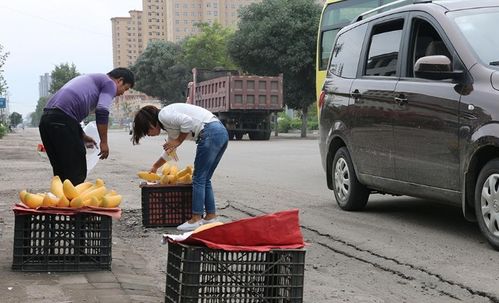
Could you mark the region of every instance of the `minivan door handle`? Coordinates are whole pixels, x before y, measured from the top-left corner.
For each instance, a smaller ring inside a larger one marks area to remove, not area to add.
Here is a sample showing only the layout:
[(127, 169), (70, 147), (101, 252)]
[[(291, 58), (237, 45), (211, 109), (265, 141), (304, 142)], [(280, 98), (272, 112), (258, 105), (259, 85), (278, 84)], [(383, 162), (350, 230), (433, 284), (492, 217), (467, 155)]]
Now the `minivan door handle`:
[(394, 98), (394, 99), (398, 104), (398, 105), (402, 106), (407, 104), (408, 99), (407, 98), (404, 94), (399, 94), (399, 95)]
[(355, 90), (351, 92), (351, 96), (354, 100), (354, 102), (359, 103), (359, 98), (360, 100), (361, 95), (360, 91), (357, 89), (355, 89)]

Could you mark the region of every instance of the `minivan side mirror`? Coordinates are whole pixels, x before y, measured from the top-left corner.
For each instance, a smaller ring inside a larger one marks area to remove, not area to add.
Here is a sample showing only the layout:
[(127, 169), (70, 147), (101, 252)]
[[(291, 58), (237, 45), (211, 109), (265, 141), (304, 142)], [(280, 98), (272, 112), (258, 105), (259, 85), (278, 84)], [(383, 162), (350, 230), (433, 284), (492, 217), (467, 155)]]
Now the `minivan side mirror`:
[(431, 56), (426, 56), (419, 58), (416, 62), (414, 66), (414, 72), (417, 78), (421, 78), (434, 80), (455, 79), (461, 79), (465, 73), (462, 71), (453, 71), (450, 59), (446, 56), (442, 55), (433, 55)]

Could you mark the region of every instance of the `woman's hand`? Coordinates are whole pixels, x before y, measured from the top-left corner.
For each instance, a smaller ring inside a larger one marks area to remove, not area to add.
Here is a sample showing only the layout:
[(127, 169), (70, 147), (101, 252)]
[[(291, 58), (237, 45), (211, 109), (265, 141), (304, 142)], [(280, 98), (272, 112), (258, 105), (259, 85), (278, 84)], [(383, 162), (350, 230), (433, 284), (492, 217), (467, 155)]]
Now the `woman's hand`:
[(172, 139), (174, 140), (167, 141), (164, 145), (163, 143), (163, 149), (167, 152), (165, 153), (169, 154), (177, 148), (182, 142), (177, 139)]
[(160, 157), (152, 166), (149, 172), (152, 173), (156, 173), (159, 168), (167, 161), (165, 160), (164, 159)]

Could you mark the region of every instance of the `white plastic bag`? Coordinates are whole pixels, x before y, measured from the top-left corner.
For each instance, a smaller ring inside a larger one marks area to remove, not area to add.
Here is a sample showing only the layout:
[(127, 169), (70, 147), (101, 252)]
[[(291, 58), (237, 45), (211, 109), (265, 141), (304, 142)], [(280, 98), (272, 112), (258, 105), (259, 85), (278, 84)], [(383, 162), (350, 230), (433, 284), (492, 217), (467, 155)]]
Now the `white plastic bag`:
[(83, 129), (86, 135), (92, 137), (96, 143), (96, 146), (92, 148), (87, 147), (86, 151), (87, 171), (87, 175), (94, 168), (97, 163), (99, 159), (99, 150), (98, 148), (100, 143), (100, 139), (95, 121), (90, 121)]

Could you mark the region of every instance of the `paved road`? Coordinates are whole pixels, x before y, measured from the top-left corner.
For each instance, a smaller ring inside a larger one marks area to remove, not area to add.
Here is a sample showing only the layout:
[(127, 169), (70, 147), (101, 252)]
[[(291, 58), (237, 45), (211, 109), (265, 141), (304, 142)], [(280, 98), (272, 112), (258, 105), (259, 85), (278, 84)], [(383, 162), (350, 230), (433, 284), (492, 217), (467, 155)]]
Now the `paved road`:
[[(341, 211), (334, 203), (331, 192), (326, 189), (316, 138), (301, 139), (296, 136), (282, 135), (269, 141), (232, 141), (214, 177), (214, 186), (221, 218), (226, 221), (293, 208), (299, 208), (303, 234), (309, 244), (307, 250), (304, 295), (307, 302), (499, 302), (499, 271), (498, 252), (491, 249), (482, 237), (476, 225), (465, 221), (459, 209), (418, 199), (377, 195), (372, 196), (365, 211), (352, 213)], [(48, 187), (51, 172), (48, 163), (34, 152), (37, 140), (36, 132), (26, 131), (22, 134), (15, 134), (0, 141), (0, 193), (2, 197), (0, 204), (1, 265), (0, 296), (11, 302), (83, 302), (74, 288), (83, 289), (95, 299), (86, 302), (105, 302), (115, 295), (121, 296), (120, 302), (161, 302), (164, 285), (165, 258), (166, 248), (159, 243), (162, 233), (175, 231), (171, 228), (145, 229), (141, 226), (139, 181), (135, 176), (136, 171), (148, 169), (160, 154), (163, 137), (147, 138), (137, 146), (132, 146), (126, 131), (113, 131), (110, 135), (111, 158), (99, 163), (89, 176), (90, 181), (100, 177), (124, 196), (124, 212), (122, 220), (114, 222), (113, 230), (113, 271), (100, 273), (113, 281), (103, 282), (109, 291), (98, 289), (104, 286), (93, 280), (97, 274), (23, 274), (10, 272), (11, 256), (12, 215), (9, 209), (10, 201), (15, 200), (18, 191), (27, 186), (40, 191)], [(179, 150), (180, 166), (193, 163), (194, 143), (188, 142)], [(126, 279), (135, 274), (139, 277), (137, 285), (127, 284)], [(51, 288), (56, 295), (49, 296)], [(48, 299), (38, 298), (44, 294)]]

